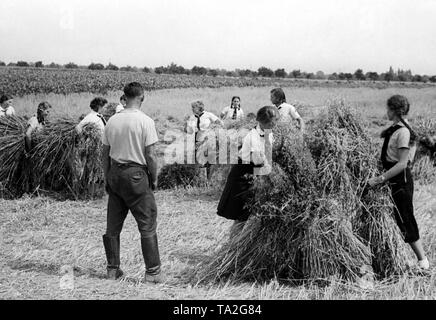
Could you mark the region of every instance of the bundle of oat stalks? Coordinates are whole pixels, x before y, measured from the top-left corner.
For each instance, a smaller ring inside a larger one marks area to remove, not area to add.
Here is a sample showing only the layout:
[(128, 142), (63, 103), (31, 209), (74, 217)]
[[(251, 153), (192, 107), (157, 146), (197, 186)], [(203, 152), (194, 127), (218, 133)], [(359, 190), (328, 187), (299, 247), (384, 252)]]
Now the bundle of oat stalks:
[(273, 172), (267, 177), (257, 177), (254, 186), (254, 199), (249, 205), (251, 216), (240, 234), (223, 245), (209, 262), (198, 269), (197, 281), (216, 281), (224, 279), (264, 281), (275, 278), (291, 280), (324, 279), (334, 276), (349, 280), (359, 278), (362, 267), (371, 266), (377, 277), (382, 278), (403, 273), (406, 267), (406, 250), (399, 230), (392, 215), (392, 205), (388, 187), (369, 188), (367, 181), (379, 173), (377, 153), (358, 115), (341, 101), (333, 101), (325, 112), (319, 115), (304, 136), (287, 126), (280, 126), (275, 129), (274, 161)]
[(104, 195), (104, 181), (101, 158), (101, 152), (102, 146), (100, 129), (95, 124), (88, 124), (84, 126), (80, 136), (76, 131), (77, 120), (69, 118), (65, 118), (55, 120), (47, 125), (40, 131), (33, 135), (35, 145), (32, 150), (31, 155), (32, 169), (34, 173), (34, 180), (33, 185), (50, 193), (55, 192), (64, 197), (75, 199), (83, 199), (100, 197)]
[(27, 122), (24, 118), (16, 116), (4, 116), (0, 118), (0, 196), (8, 198), (19, 196), (24, 192), (26, 180), (26, 177), (24, 173), (25, 155), (25, 137), (27, 126)]

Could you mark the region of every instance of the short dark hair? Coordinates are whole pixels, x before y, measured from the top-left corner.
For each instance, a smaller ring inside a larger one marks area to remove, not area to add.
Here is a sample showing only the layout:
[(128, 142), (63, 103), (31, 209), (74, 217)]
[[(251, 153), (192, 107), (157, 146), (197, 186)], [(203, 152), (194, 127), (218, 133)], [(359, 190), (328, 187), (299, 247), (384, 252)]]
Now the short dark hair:
[(286, 97), (284, 92), (282, 88), (275, 88), (271, 90), (271, 94), (275, 97), (282, 103), (286, 102)]
[(270, 123), (274, 118), (278, 118), (277, 110), (278, 109), (272, 106), (265, 106), (258, 110), (256, 118), (257, 121), (263, 123)]
[(7, 101), (13, 99), (13, 97), (11, 95), (7, 94), (3, 94), (0, 98), (0, 104), (2, 104)]
[(126, 97), (127, 98), (135, 98), (140, 96), (144, 94), (144, 89), (142, 85), (140, 83), (136, 82), (131, 82), (124, 87), (124, 94)]
[(97, 97), (92, 100), (90, 104), (90, 108), (96, 112), (98, 112), (99, 108), (104, 106), (106, 105), (108, 101), (104, 98), (100, 97)]

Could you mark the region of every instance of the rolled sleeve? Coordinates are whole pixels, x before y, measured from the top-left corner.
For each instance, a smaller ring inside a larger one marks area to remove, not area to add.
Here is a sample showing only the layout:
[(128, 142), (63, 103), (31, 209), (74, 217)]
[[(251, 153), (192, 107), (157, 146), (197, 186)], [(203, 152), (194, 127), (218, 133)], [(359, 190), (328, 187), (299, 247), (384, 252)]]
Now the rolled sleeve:
[(293, 119), (297, 119), (301, 118), (299, 114), (294, 106), (290, 106), (289, 111), (289, 113)]
[(252, 142), (252, 137), (250, 133), (248, 134), (247, 134), (243, 140), (242, 147), (240, 152), (240, 156), (243, 162), (245, 163), (249, 163), (251, 160)]
[(214, 114), (209, 112), (208, 115), (209, 118), (211, 122), (216, 122), (217, 120), (221, 120)]
[(156, 143), (157, 141), (158, 143), (158, 137), (154, 121), (149, 122), (151, 123), (147, 123), (147, 124), (145, 127), (145, 146), (147, 147)]
[(397, 142), (397, 148), (400, 149), (407, 148), (405, 149), (410, 149), (410, 133), (408, 129), (407, 128), (403, 128), (398, 131)]

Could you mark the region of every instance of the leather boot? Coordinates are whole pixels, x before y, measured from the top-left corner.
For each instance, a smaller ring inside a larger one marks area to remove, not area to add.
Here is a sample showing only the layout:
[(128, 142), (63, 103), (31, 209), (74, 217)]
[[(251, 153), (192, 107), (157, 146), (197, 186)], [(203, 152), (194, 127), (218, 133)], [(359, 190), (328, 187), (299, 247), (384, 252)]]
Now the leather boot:
[(163, 277), (161, 273), (161, 265), (158, 247), (158, 242), (157, 235), (146, 238), (141, 238), (141, 246), (146, 269), (144, 280), (145, 282), (149, 282), (158, 283), (163, 282)]
[(103, 241), (105, 249), (107, 260), (107, 279), (115, 280), (119, 278), (123, 275), (123, 271), (119, 268), (120, 266), (120, 236), (112, 237), (103, 234)]

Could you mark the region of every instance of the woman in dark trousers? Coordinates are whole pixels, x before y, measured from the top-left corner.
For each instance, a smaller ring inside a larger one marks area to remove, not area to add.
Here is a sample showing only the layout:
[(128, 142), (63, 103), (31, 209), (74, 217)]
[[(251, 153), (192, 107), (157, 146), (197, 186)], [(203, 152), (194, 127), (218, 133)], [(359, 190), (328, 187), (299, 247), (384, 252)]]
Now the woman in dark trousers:
[(218, 215), (235, 221), (231, 231), (231, 237), (235, 236), (243, 227), (250, 214), (249, 210), (244, 206), (249, 202), (252, 197), (251, 186), (254, 175), (265, 175), (270, 173), (271, 167), (271, 157), (266, 157), (267, 151), (273, 148), (267, 148), (266, 144), (272, 147), (273, 140), (273, 136), (272, 132), (265, 132), (265, 129), (269, 131), (274, 127), (279, 116), (275, 107), (267, 106), (260, 109), (257, 113), (256, 119), (258, 123), (245, 137), (239, 155), (238, 163), (233, 166), (228, 176), (226, 184), (220, 199), (217, 211)]
[(394, 212), (396, 221), (404, 237), (405, 242), (409, 244), (418, 258), (418, 267), (422, 270), (429, 270), (429, 262), (425, 254), (419, 234), (418, 226), (414, 216), (413, 198), (414, 184), (410, 164), (413, 160), (416, 149), (415, 143), (416, 135), (404, 117), (408, 115), (410, 105), (406, 97), (398, 95), (393, 95), (387, 102), (387, 115), (389, 119), (393, 124), (381, 134), (384, 141), (381, 157), (382, 164), (385, 171), (381, 176), (371, 179), (368, 183), (372, 186), (388, 182), (391, 189), (393, 201), (395, 205)]

